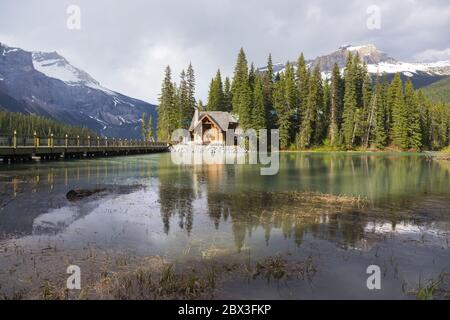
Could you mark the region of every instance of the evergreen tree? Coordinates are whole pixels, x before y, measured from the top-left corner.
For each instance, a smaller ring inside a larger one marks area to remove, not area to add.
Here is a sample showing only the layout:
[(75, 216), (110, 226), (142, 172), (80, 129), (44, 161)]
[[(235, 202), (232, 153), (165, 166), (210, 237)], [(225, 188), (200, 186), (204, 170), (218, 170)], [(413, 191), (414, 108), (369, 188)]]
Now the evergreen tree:
[(254, 63), (252, 62), (249, 69), (249, 77), (248, 75), (249, 83), (251, 91), (253, 91), (256, 78), (256, 71), (254, 65)]
[(356, 78), (355, 71), (354, 60), (350, 52), (349, 54), (344, 74), (345, 87), (344, 94), (343, 121), (342, 124), (342, 132), (343, 144), (349, 149), (353, 148), (355, 135), (357, 112)]
[(269, 53), (266, 70), (263, 74), (262, 82), (263, 86), (264, 101), (264, 105), (266, 117), (267, 128), (274, 128), (276, 125), (276, 120), (275, 115), (276, 113), (273, 106), (273, 97), (274, 77), (272, 57)]
[(379, 149), (383, 149), (387, 144), (386, 116), (386, 104), (385, 97), (383, 85), (378, 77), (376, 84), (375, 94), (373, 94), (371, 103), (374, 107), (374, 113), (375, 111), (373, 126), (372, 140), (375, 147)]
[(224, 95), (221, 76), (220, 70), (218, 70), (215, 77), (211, 82), (210, 87), (208, 98), (208, 103), (207, 107), (208, 111), (222, 111), (225, 109), (224, 104)]
[(300, 132), (299, 147), (303, 149), (311, 147), (314, 143), (318, 143), (317, 139), (320, 139), (320, 135), (317, 124), (318, 124), (318, 120), (319, 110), (321, 110), (323, 105), (323, 96), (322, 81), (320, 69), (318, 65), (316, 65), (312, 74), (309, 80), (309, 85), (307, 103), (305, 109), (303, 110), (301, 131)]
[(147, 135), (147, 131), (146, 122), (145, 112), (144, 112), (141, 117), (140, 121), (141, 127), (141, 135), (143, 140), (145, 140)]
[(292, 141), (293, 129), (293, 117), (298, 101), (298, 96), (296, 90), (296, 85), (294, 69), (291, 63), (287, 62), (285, 66), (285, 72), (279, 75), (274, 87), (273, 98), (274, 107), (276, 114), (277, 123), (276, 124), (279, 131), (280, 139), (280, 147), (284, 149), (288, 148)]
[(189, 125), (192, 117), (189, 117), (192, 115), (190, 102), (189, 97), (189, 89), (185, 71), (183, 69), (180, 75), (180, 83), (177, 94), (178, 96), (178, 105), (180, 118), (179, 123), (179, 128), (187, 128)]
[(328, 129), (330, 125), (331, 111), (331, 92), (330, 83), (327, 79), (323, 83), (323, 91), (322, 95), (323, 101), (321, 108), (318, 112), (318, 123), (319, 121), (318, 129), (316, 135), (316, 143), (321, 144), (324, 142), (327, 137)]
[(190, 123), (193, 116), (196, 105), (197, 105), (195, 97), (195, 75), (194, 70), (191, 63), (190, 63), (188, 67), (186, 72), (187, 94), (187, 102), (185, 110), (184, 108), (183, 116), (184, 122), (187, 126), (185, 127), (189, 126)]
[(233, 80), (231, 89), (232, 97), (233, 112), (238, 115), (239, 121), (242, 128), (246, 129), (250, 128), (251, 124), (252, 95), (251, 89), (249, 83), (248, 72), (248, 68), (247, 61), (244, 50), (243, 51), (242, 47), (238, 55), (237, 62), (235, 68)]
[(403, 84), (399, 74), (396, 74), (391, 84), (390, 88), (390, 92), (392, 115), (392, 124), (391, 139), (395, 146), (396, 146), (403, 150), (408, 149), (409, 145), (408, 130), (408, 111), (405, 102), (403, 92)]
[(148, 120), (147, 129), (147, 140), (152, 142), (154, 141), (153, 124), (153, 118), (151, 114), (150, 115)]
[(330, 121), (329, 132), (330, 144), (333, 146), (337, 146), (339, 143), (339, 133), (341, 120), (342, 106), (342, 81), (339, 68), (336, 62), (333, 67), (331, 78), (331, 84), (330, 93), (331, 97), (330, 106)]
[(177, 103), (175, 88), (171, 78), (171, 71), (170, 66), (167, 66), (165, 72), (165, 76), (161, 87), (161, 91), (159, 99), (158, 116), (158, 140), (166, 141), (170, 141), (171, 135), (174, 130), (178, 127), (179, 118), (179, 114), (176, 109)]
[(197, 106), (199, 112), (204, 111), (206, 111), (206, 109), (202, 101), (203, 100), (199, 100)]
[(232, 103), (231, 86), (230, 81), (228, 77), (226, 77), (224, 83), (223, 103), (223, 110), (229, 112), (233, 111), (232, 110)]
[(278, 80), (275, 82), (273, 90), (273, 100), (274, 108), (276, 112), (277, 116), (277, 121), (276, 125), (279, 131), (280, 143), (280, 148), (285, 149), (289, 146), (290, 141), (291, 121), (291, 116), (285, 92), (285, 74), (278, 74)]
[(263, 86), (261, 78), (258, 74), (255, 78), (253, 94), (253, 98), (252, 121), (252, 128), (258, 131), (258, 130), (267, 128), (265, 108), (264, 101)]
[(300, 145), (300, 132), (302, 124), (302, 117), (306, 112), (307, 103), (309, 90), (309, 78), (310, 76), (308, 68), (307, 68), (303, 53), (302, 52), (299, 58), (298, 57), (296, 74), (298, 93), (298, 107), (296, 111), (296, 126), (295, 130), (297, 133), (296, 140), (296, 144), (298, 148)]
[(407, 118), (408, 140), (409, 138), (408, 144), (409, 148), (416, 150), (421, 150), (422, 146), (422, 136), (420, 120), (419, 108), (417, 99), (412, 82), (408, 80), (405, 86), (405, 103), (407, 111)]
[(372, 131), (374, 126), (375, 116), (375, 106), (372, 102), (372, 85), (373, 87), (372, 79), (370, 75), (367, 70), (367, 66), (364, 62), (362, 70), (363, 74), (362, 93), (362, 109), (361, 129), (363, 137), (363, 143), (365, 148), (369, 147)]

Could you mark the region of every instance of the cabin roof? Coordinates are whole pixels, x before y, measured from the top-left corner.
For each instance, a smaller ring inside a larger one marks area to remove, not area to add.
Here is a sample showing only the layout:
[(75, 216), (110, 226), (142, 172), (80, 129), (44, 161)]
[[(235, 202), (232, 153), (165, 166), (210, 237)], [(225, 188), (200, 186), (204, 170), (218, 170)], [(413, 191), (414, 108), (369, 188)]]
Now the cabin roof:
[[(219, 111), (210, 111), (206, 112), (199, 112), (199, 123), (201, 123), (206, 116), (208, 116), (215, 122), (216, 122), (222, 131), (226, 131), (229, 127), (230, 122), (231, 123), (238, 123), (237, 119), (231, 114), (229, 112)], [(195, 129), (194, 123), (195, 119), (194, 120), (195, 114), (194, 116), (189, 127), (189, 131), (191, 131)]]

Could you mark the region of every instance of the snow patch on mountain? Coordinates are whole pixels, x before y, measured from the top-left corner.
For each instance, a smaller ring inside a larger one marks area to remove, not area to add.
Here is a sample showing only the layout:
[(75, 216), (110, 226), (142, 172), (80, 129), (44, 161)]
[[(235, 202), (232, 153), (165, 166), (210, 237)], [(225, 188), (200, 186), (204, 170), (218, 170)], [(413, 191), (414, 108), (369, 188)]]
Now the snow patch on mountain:
[[(378, 64), (368, 64), (368, 71), (371, 73), (403, 73), (406, 75), (419, 72), (423, 72), (431, 74), (444, 75), (450, 74), (450, 60), (448, 61), (439, 61), (431, 63), (412, 63), (402, 62), (390, 63), (382, 62)], [(449, 68), (449, 70), (446, 69)]]

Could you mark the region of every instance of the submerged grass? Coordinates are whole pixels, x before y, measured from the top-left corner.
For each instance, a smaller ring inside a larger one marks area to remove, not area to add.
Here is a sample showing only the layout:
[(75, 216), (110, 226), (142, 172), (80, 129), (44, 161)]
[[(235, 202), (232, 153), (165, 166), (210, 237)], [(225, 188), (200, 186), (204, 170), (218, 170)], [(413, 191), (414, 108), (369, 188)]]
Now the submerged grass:
[[(75, 299), (110, 299), (114, 300), (173, 299), (211, 299), (220, 291), (225, 281), (253, 280), (259, 278), (274, 280), (302, 279), (314, 276), (315, 270), (311, 259), (304, 261), (289, 261), (286, 256), (279, 255), (252, 262), (248, 261), (246, 255), (242, 255), (222, 249), (219, 254), (210, 256), (207, 260), (201, 255), (191, 260), (170, 261), (158, 256), (135, 257), (116, 253), (108, 253), (90, 248), (87, 256), (86, 251), (69, 253), (56, 250), (35, 250), (31, 253), (10, 248), (8, 258), (22, 261), (12, 277), (7, 270), (0, 272), (0, 300), (11, 299), (17, 300), (26, 299), (56, 300)], [(82, 272), (82, 290), (66, 290), (67, 275), (65, 271), (68, 264), (78, 264)], [(0, 260), (0, 266), (4, 262)]]
[(410, 295), (413, 295), (419, 300), (450, 299), (450, 274), (445, 272), (441, 272), (436, 278), (430, 279), (423, 284), (420, 280), (417, 288), (409, 292)]

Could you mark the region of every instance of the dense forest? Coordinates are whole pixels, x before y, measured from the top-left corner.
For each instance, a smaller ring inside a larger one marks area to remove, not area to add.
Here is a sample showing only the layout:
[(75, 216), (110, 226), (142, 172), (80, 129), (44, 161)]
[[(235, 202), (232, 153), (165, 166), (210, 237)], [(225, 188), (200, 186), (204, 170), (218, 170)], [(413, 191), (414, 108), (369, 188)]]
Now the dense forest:
[(18, 136), (27, 137), (33, 137), (34, 132), (41, 137), (49, 136), (52, 132), (55, 137), (64, 137), (66, 133), (71, 137), (75, 137), (78, 135), (82, 137), (90, 136), (94, 137), (96, 134), (85, 128), (76, 127), (61, 123), (44, 117), (33, 115), (27, 115), (19, 113), (0, 111), (0, 135), (7, 136), (11, 136), (15, 129)]
[(280, 144), (283, 149), (311, 149), (323, 147), (336, 150), (374, 149), (415, 150), (437, 150), (449, 145), (450, 127), (450, 108), (443, 103), (430, 102), (423, 93), (414, 89), (412, 82), (403, 82), (398, 73), (390, 83), (381, 75), (374, 77), (368, 73), (367, 68), (358, 55), (349, 54), (346, 66), (343, 71), (335, 64), (331, 76), (326, 79), (318, 66), (308, 67), (302, 53), (296, 63), (287, 63), (283, 72), (274, 74), (271, 55), (263, 72), (254, 68), (252, 63), (249, 68), (244, 50), (240, 49), (232, 78), (223, 79), (219, 69), (211, 81), (207, 104), (196, 103), (194, 98), (195, 84), (194, 74), (191, 65), (187, 74), (183, 70), (179, 85), (173, 82), (170, 67), (166, 67), (159, 103), (158, 139), (167, 140), (174, 129), (188, 126), (191, 118), (194, 106), (211, 111), (216, 110), (229, 111), (237, 116), (242, 128), (247, 129), (278, 128), (280, 133)]

